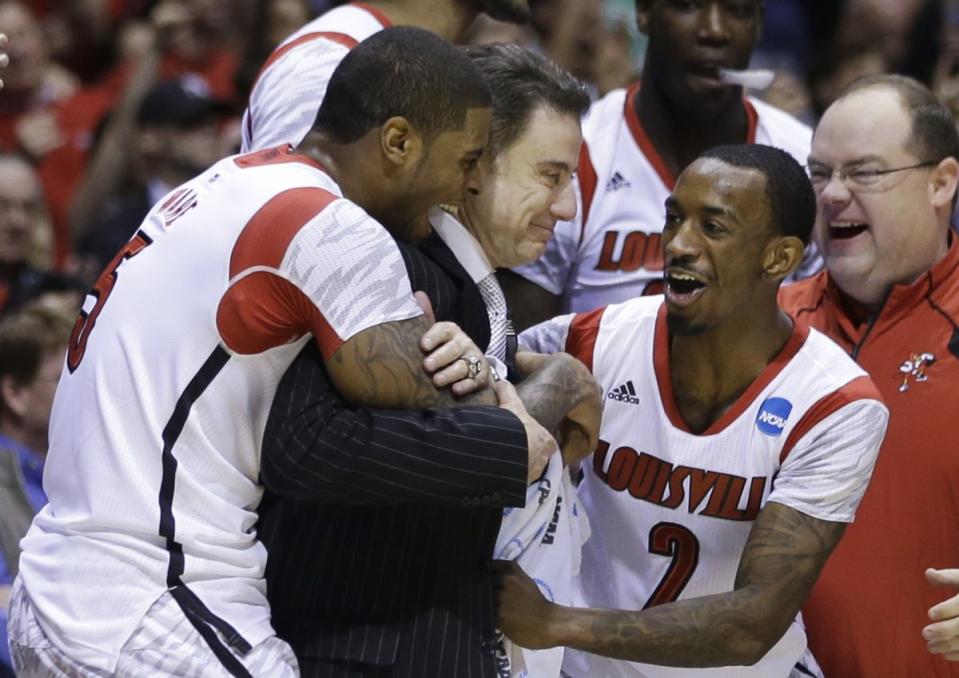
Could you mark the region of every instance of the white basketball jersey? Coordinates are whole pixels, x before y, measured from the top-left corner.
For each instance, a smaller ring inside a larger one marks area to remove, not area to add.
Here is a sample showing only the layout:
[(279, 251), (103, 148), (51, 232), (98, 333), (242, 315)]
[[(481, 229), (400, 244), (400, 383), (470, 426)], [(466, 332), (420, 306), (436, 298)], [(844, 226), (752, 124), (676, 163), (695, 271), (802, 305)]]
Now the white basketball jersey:
[(273, 634), (263, 580), (266, 553), (256, 536), (261, 441), (278, 381), (312, 333), (327, 358), (346, 340), (368, 327), (421, 315), (407, 280), (403, 260), (388, 232), (342, 194), (331, 178), (315, 163), (284, 148), (224, 159), (159, 202), (98, 281), (77, 322), (54, 403), (44, 485), (51, 502), (40, 512), (22, 543), (20, 575), (48, 636), (75, 660), (112, 672), (118, 652), (148, 608), (165, 591), (187, 586), (201, 615), (239, 652)]
[(287, 143), (296, 146), (311, 129), (335, 68), (354, 46), (391, 24), (382, 13), (360, 3), (352, 3), (332, 9), (305, 25), (277, 47), (261, 69), (252, 88), (248, 107), (243, 116), (242, 135), (242, 152), (259, 150)]
[[(885, 429), (887, 412), (868, 376), (834, 344), (818, 332), (798, 327), (779, 354), (720, 419), (699, 435), (688, 430), (674, 401), (669, 373), (669, 345), (662, 297), (646, 297), (577, 316), (565, 316), (532, 328), (520, 337), (521, 343), (535, 350), (567, 350), (590, 366), (606, 397), (599, 444), (590, 464), (584, 463), (584, 479), (578, 490), (593, 532), (584, 548), (580, 585), (583, 606), (635, 610), (678, 600), (732, 591), (739, 561), (754, 519), (767, 501), (776, 501), (821, 520), (850, 522), (865, 491)], [(700, 670), (667, 668), (613, 660), (584, 653), (568, 652), (564, 669), (572, 676), (787, 676), (806, 648), (805, 635), (797, 618), (777, 645), (755, 666)]]
[[(580, 312), (662, 290), (662, 262), (661, 235), (665, 219), (665, 201), (674, 187), (676, 179), (659, 156), (642, 126), (634, 107), (638, 83), (626, 89), (614, 90), (593, 105), (583, 125), (584, 143), (581, 149), (577, 177), (577, 215), (574, 220), (557, 224), (554, 237), (539, 260), (514, 269), (521, 275), (556, 295), (563, 295), (565, 311)], [(753, 98), (745, 98), (743, 102), (749, 125), (745, 142), (765, 144), (781, 148), (805, 165), (812, 137), (810, 129), (782, 111)]]

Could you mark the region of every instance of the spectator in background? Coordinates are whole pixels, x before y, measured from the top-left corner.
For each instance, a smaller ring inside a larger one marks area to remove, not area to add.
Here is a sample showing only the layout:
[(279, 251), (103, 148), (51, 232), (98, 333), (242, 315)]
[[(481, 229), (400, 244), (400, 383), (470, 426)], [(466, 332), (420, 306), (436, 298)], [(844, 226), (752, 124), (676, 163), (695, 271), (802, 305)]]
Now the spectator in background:
[(64, 68), (51, 61), (46, 40), (36, 19), (25, 4), (12, 0), (0, 1), (0, 24), (10, 39), (8, 50), (10, 64), (4, 74), (5, 87), (0, 98), (0, 150), (23, 152), (37, 165), (54, 225), (54, 260), (59, 266), (65, 262), (69, 247), (65, 216), (72, 190), (82, 174), (90, 131), (110, 102), (94, 93), (80, 90), (77, 78)]
[(77, 91), (80, 81), (67, 70), (52, 61), (39, 24), (26, 5), (15, 1), (8, 0), (0, 3), (0, 24), (11, 40), (7, 50), (10, 63), (4, 74), (5, 88), (0, 103), (0, 142), (7, 148), (18, 144), (33, 157), (39, 157), (52, 148), (58, 136), (49, 130), (50, 124), (30, 115), (55, 103), (66, 100)]
[[(486, 44), (502, 42), (520, 44), (540, 51), (581, 80), (593, 86), (600, 96), (616, 88), (626, 86), (637, 76), (639, 62), (633, 63), (633, 49), (637, 36), (623, 20), (622, 0), (547, 0), (530, 2), (531, 21), (528, 25), (495, 20), (487, 15), (482, 15), (474, 22), (465, 38), (469, 44)], [(625, 0), (629, 8), (629, 23), (632, 23), (632, 0)]]
[(835, 43), (824, 50), (813, 62), (807, 74), (809, 89), (814, 114), (817, 120), (833, 102), (858, 78), (876, 75), (890, 71), (890, 64), (885, 54), (870, 40), (866, 39), (846, 45)]
[(231, 8), (227, 0), (163, 0), (154, 7), (151, 17), (162, 56), (160, 67), (160, 79), (167, 79), (186, 74), (193, 74), (201, 77), (207, 82), (213, 96), (222, 101), (232, 101), (236, 96), (235, 79), (239, 63), (239, 52), (228, 44), (231, 26)]
[(959, 180), (959, 138), (952, 115), (919, 82), (900, 76), (880, 76), (857, 82), (826, 111), (814, 134), (808, 168), (819, 201), (815, 232), (828, 270), (781, 291), (782, 304), (799, 322), (811, 325), (838, 343), (870, 374), (890, 410), (888, 431), (870, 486), (854, 523), (824, 569), (803, 610), (812, 651), (828, 677), (857, 678), (880, 676), (959, 677), (959, 667), (925, 650), (959, 660), (959, 598), (936, 606), (942, 595), (933, 585), (959, 587), (959, 570), (923, 571), (927, 568), (955, 568), (959, 563), (959, 421), (956, 416), (959, 378), (959, 240), (949, 227)]
[(35, 170), (25, 158), (17, 154), (0, 153), (0, 313), (4, 313), (21, 305), (49, 284), (53, 274), (46, 271), (46, 267), (37, 264), (37, 250), (47, 238), (48, 228), (42, 190)]
[[(91, 217), (91, 227), (80, 237), (77, 248), (81, 258), (93, 259), (88, 268), (97, 272), (110, 261), (132, 235), (151, 207), (170, 191), (229, 153), (230, 149), (219, 134), (218, 116), (226, 107), (213, 99), (206, 82), (197, 76), (184, 76), (158, 83), (143, 98), (136, 116), (137, 123), (131, 141), (134, 148), (123, 157), (114, 157), (127, 171), (115, 175), (119, 184), (106, 194), (100, 194), (95, 202), (100, 211)], [(119, 155), (122, 147), (117, 146), (113, 155)], [(111, 187), (98, 186), (100, 192)]]
[(74, 315), (32, 304), (0, 322), (0, 676), (13, 675), (8, 649), (6, 631), (6, 617), (10, 588), (18, 569), (20, 539), (25, 535), (34, 516), (47, 501), (41, 484), (44, 460), (47, 452), (47, 432), (55, 389), (61, 371)]

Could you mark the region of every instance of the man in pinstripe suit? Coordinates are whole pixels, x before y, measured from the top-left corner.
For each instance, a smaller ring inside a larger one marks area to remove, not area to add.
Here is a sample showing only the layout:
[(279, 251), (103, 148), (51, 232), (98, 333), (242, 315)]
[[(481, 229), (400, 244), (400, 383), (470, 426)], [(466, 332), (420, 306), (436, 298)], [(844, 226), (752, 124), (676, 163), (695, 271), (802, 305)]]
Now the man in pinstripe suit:
[[(473, 473), (460, 474), (438, 465), (428, 478), (416, 474), (424, 460), (455, 459), (463, 440), (436, 431), (438, 422), (453, 421), (457, 410), (420, 414), (352, 409), (335, 393), (315, 351), (307, 348), (294, 363), (279, 386), (264, 440), (263, 473), (269, 496), (261, 507), (260, 533), (270, 552), (267, 574), (274, 626), (296, 651), (303, 676), (498, 676), (493, 634), (494, 610), (489, 564), (504, 506), (524, 505), (526, 487), (503, 483), (503, 490), (478, 494), (473, 488), (481, 478), (498, 473), (485, 459), (473, 459)], [(455, 215), (436, 211), (430, 216), (435, 232), (419, 246), (401, 245), (414, 288), (427, 293), (437, 318), (458, 320), (478, 345), (490, 348), (496, 314), (486, 306), (479, 282), (496, 265), (511, 265), (517, 256), (538, 257), (554, 223), (572, 201), (570, 182), (580, 139), (578, 119), (588, 102), (577, 82), (541, 57), (512, 46), (476, 48), (471, 54), (493, 91), (494, 107), (489, 156), (485, 156), (467, 186), (466, 204)], [(551, 429), (592, 388), (562, 356), (518, 388), (531, 414)], [(499, 429), (491, 424), (484, 436), (491, 452), (503, 442)], [(377, 461), (393, 465), (386, 477), (375, 469)], [(478, 272), (477, 257), (487, 270)]]

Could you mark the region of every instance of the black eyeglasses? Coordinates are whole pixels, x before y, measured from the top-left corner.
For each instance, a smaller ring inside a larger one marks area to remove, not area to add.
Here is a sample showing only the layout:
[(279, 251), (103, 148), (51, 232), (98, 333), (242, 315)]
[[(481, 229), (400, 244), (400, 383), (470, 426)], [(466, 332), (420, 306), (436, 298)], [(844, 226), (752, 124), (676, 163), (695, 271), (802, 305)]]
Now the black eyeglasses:
[(894, 173), (938, 165), (939, 161), (927, 161), (913, 165), (888, 169), (878, 169), (856, 166), (849, 168), (840, 168), (835, 170), (829, 166), (816, 164), (811, 164), (806, 167), (807, 173), (813, 186), (817, 190), (822, 190), (830, 181), (834, 173), (838, 174), (839, 180), (850, 190), (868, 188), (876, 185), (883, 176)]

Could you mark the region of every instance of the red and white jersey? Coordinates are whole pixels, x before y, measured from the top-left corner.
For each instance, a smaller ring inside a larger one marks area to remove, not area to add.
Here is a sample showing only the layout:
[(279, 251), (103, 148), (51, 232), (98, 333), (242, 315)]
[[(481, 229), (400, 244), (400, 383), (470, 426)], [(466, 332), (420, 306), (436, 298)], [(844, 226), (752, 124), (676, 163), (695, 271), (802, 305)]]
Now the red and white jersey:
[[(766, 503), (773, 500), (821, 520), (850, 522), (866, 489), (889, 416), (871, 380), (843, 351), (817, 331), (797, 327), (782, 350), (727, 412), (700, 435), (688, 431), (675, 402), (670, 378), (668, 334), (662, 297), (655, 296), (549, 321), (524, 332), (519, 342), (537, 351), (569, 351), (588, 365), (606, 395), (599, 444), (578, 491), (593, 531), (584, 548), (580, 584), (581, 604), (591, 607), (639, 610), (655, 605), (733, 590), (737, 566), (755, 517)], [(566, 664), (572, 676), (787, 676), (806, 648), (805, 635), (798, 617), (777, 645), (755, 666), (692, 671), (612, 660), (583, 653), (567, 652)]]
[(242, 152), (274, 147), (286, 143), (296, 146), (312, 127), (334, 70), (352, 47), (391, 24), (381, 12), (360, 3), (352, 3), (332, 9), (302, 27), (277, 47), (261, 69), (251, 91), (249, 104), (242, 119)]
[[(516, 272), (554, 294), (563, 296), (564, 311), (579, 312), (661, 291), (663, 265), (660, 235), (665, 221), (665, 202), (677, 181), (659, 155), (643, 128), (634, 105), (639, 83), (625, 89), (614, 90), (593, 105), (583, 124), (584, 143), (581, 147), (576, 185), (578, 214), (573, 221), (557, 223), (554, 235), (541, 258), (534, 262), (515, 268)], [(754, 98), (744, 98), (744, 103), (749, 126), (745, 142), (765, 144), (781, 148), (806, 165), (812, 130), (787, 114)]]
[(256, 536), (261, 441), (278, 380), (307, 341), (317, 340), (326, 358), (353, 335), (378, 324), (420, 316), (398, 249), (387, 231), (342, 193), (318, 164), (285, 148), (226, 158), (158, 202), (88, 296), (74, 333), (52, 411), (50, 447), (43, 483), (51, 502), (40, 512), (22, 543), (20, 574), (46, 635), (73, 659), (104, 671), (113, 671), (118, 652), (148, 608), (165, 591), (187, 585), (201, 614), (233, 646), (255, 645), (273, 633), (263, 577), (267, 553)]

